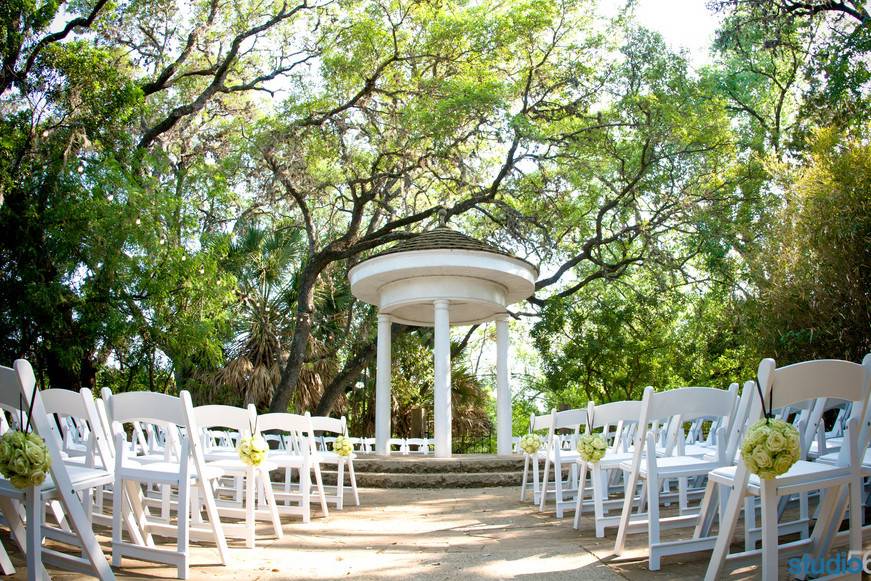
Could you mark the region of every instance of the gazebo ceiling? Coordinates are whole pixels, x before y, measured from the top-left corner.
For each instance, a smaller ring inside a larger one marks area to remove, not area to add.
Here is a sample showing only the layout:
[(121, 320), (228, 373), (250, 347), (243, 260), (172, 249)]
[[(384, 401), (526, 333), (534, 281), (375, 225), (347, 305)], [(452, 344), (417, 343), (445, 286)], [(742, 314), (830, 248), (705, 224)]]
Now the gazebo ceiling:
[(349, 274), (352, 293), (361, 300), (379, 307), (381, 313), (391, 315), (397, 322), (421, 326), (433, 326), (433, 301), (441, 299), (449, 301), (450, 324), (461, 325), (483, 322), (505, 313), (506, 307), (532, 295), (538, 272), (533, 265), (502, 250), (446, 227), (442, 226), (404, 241), (387, 250), (364, 261), (352, 268)]

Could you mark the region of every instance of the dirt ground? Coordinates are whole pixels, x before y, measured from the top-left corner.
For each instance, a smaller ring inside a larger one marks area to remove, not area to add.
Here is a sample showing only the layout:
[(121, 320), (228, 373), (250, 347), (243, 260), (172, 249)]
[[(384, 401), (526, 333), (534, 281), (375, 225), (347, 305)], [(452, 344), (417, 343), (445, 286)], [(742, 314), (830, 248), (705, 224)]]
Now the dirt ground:
[[(559, 521), (552, 512), (541, 513), (528, 502), (519, 502), (519, 488), (413, 490), (361, 489), (361, 507), (348, 506), (342, 511), (331, 511), (329, 518), (321, 518), (316, 510), (311, 523), (303, 524), (298, 517), (284, 516), (283, 539), (270, 538), (272, 528), (260, 522), (256, 549), (247, 549), (238, 541), (231, 541), (230, 562), (222, 567), (215, 549), (207, 545), (192, 547), (191, 579), (241, 580), (280, 579), (359, 579), (363, 580), (440, 579), (604, 579), (697, 579), (703, 577), (709, 557), (706, 553), (664, 559), (662, 571), (651, 573), (647, 568), (644, 534), (631, 535), (627, 553), (618, 559), (611, 554), (616, 530), (610, 529), (605, 539), (596, 539), (589, 518), (578, 532), (572, 529), (571, 513)], [(117, 577), (129, 579), (174, 578), (176, 569), (127, 559)], [(14, 579), (25, 579), (23, 562), (7, 535), (3, 540), (19, 570)], [(730, 572), (726, 579), (754, 579), (753, 564)], [(79, 575), (53, 571), (57, 579), (84, 579)], [(100, 535), (107, 556), (110, 551), (109, 538)], [(691, 529), (677, 530), (678, 537), (691, 533)]]

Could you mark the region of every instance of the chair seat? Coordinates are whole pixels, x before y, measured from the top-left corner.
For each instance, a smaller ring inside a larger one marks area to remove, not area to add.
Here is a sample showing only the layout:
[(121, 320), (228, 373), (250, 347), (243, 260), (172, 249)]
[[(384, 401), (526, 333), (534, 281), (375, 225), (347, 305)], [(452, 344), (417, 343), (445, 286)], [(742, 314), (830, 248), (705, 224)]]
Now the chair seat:
[[(167, 482), (176, 482), (179, 476), (180, 464), (173, 462), (155, 462), (141, 463), (135, 460), (129, 459), (124, 461), (121, 471), (121, 476), (126, 479), (144, 481)], [(205, 480), (213, 480), (222, 477), (225, 473), (223, 467), (207, 464), (204, 471)], [(190, 466), (191, 474), (195, 479), (199, 477), (195, 466), (192, 462)]]
[(684, 456), (703, 458), (707, 456), (712, 456), (716, 457), (718, 453), (717, 447), (713, 446), (698, 444), (689, 444), (684, 447)]
[[(840, 452), (831, 452), (819, 457), (816, 461), (828, 465), (836, 465)], [(863, 468), (871, 468), (871, 448), (865, 450), (862, 463)]]
[[(633, 452), (614, 452), (608, 451), (597, 463), (600, 469), (610, 469), (619, 466), (624, 462), (630, 461), (633, 456)], [(576, 462), (581, 463), (584, 461), (578, 457)]]
[(348, 458), (352, 459), (356, 459), (356, 454), (352, 453), (349, 457), (341, 456), (335, 452), (331, 451), (320, 451), (315, 454), (321, 463), (333, 464), (337, 464), (342, 461), (346, 461)]
[(292, 454), (282, 450), (276, 450), (270, 452), (268, 455), (268, 460), (270, 463), (282, 468), (287, 467), (294, 468), (303, 466), (303, 455)]
[[(720, 466), (719, 462), (708, 461), (703, 459), (689, 456), (669, 456), (665, 457), (658, 457), (656, 461), (657, 471), (659, 477), (674, 477), (704, 474)], [(639, 468), (639, 474), (646, 479), (648, 471), (647, 461), (642, 461)], [(627, 472), (632, 470), (632, 465), (631, 461), (626, 461), (621, 464), (620, 468)]]
[[(819, 479), (834, 479), (842, 476), (849, 475), (849, 467), (839, 467), (818, 462), (812, 462), (799, 460), (784, 474), (776, 477), (776, 481), (785, 485), (794, 483), (790, 481), (811, 481)], [(718, 484), (729, 485), (734, 481), (737, 466), (727, 466), (715, 469), (709, 473), (709, 478)], [(749, 487), (758, 490), (760, 486), (760, 479), (756, 474), (751, 474), (748, 483)]]
[[(248, 470), (249, 466), (242, 462), (238, 457), (232, 458), (228, 458), (206, 462), (206, 468), (220, 468), (225, 474), (244, 475)], [(277, 464), (267, 459), (262, 462), (257, 468), (261, 470), (270, 471), (274, 470), (278, 468)]]
[[(111, 472), (98, 468), (91, 468), (64, 462), (65, 467), (75, 490), (85, 489), (112, 483), (113, 479)], [(13, 486), (9, 480), (0, 477), (0, 495), (13, 498), (23, 498), (24, 491)], [(41, 493), (45, 496), (51, 497), (55, 490), (55, 484), (50, 473), (40, 487)]]
[[(575, 462), (579, 457), (579, 453), (575, 450), (560, 450), (560, 458), (561, 462), (568, 462), (566, 463)], [(552, 450), (549, 454), (551, 462), (555, 461), (555, 455)]]
[[(843, 437), (833, 437), (826, 440), (825, 444), (826, 450), (831, 450), (837, 452), (843, 444)], [(809, 455), (814, 456), (818, 455), (819, 449), (818, 442), (815, 440), (811, 442), (808, 453)]]

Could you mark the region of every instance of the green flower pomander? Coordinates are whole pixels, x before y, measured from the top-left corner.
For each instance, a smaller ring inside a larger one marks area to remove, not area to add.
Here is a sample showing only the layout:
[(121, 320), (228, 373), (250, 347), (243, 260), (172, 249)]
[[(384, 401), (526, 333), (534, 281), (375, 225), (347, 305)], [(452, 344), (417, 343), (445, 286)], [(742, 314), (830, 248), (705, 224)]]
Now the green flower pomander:
[(578, 439), (577, 448), (581, 459), (587, 462), (594, 463), (598, 462), (605, 454), (607, 450), (607, 444), (604, 439), (600, 434), (584, 434)]
[(15, 430), (9, 430), (0, 439), (0, 472), (5, 477), (16, 487), (21, 489), (42, 484), (48, 474), (51, 464), (51, 458), (47, 447), (43, 438), (34, 433), (26, 433)]
[(791, 424), (782, 420), (763, 418), (751, 427), (745, 436), (741, 446), (741, 454), (745, 464), (751, 473), (758, 475), (762, 479), (772, 479), (787, 472), (792, 465), (800, 459), (800, 440), (798, 430)]
[(339, 434), (336, 438), (333, 444), (333, 451), (340, 456), (346, 457), (350, 456), (353, 452), (353, 445), (348, 437)]
[(266, 457), (269, 450), (268, 444), (260, 435), (255, 436), (248, 436), (241, 438), (238, 447), (238, 455), (244, 464), (255, 467), (260, 465)]
[(535, 434), (527, 434), (521, 437), (519, 444), (520, 449), (526, 453), (531, 455), (537, 453), (541, 446), (541, 440), (539, 436)]

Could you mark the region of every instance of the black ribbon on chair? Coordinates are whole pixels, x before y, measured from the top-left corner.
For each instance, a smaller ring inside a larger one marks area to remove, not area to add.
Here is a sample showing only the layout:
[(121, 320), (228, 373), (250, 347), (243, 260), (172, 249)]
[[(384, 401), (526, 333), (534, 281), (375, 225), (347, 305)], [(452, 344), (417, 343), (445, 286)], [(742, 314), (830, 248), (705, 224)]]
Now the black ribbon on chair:
[(754, 380), (760, 399), (762, 405), (764, 418), (768, 421), (774, 418), (773, 411), (773, 383), (769, 391), (769, 406), (767, 411), (765, 407), (765, 402), (763, 392), (758, 380)]

